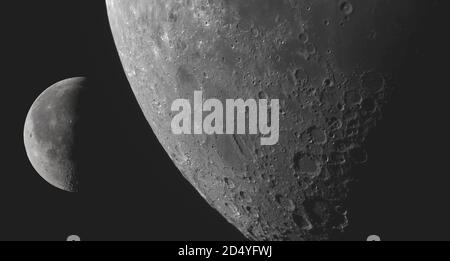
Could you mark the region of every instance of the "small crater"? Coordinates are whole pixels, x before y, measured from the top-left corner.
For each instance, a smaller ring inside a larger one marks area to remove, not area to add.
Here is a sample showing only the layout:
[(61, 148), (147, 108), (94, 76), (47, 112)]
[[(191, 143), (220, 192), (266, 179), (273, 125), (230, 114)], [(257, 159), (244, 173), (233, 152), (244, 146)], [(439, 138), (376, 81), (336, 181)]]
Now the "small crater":
[(311, 141), (316, 144), (320, 144), (325, 142), (326, 140), (326, 134), (324, 130), (317, 127), (313, 127), (309, 128), (307, 132), (308, 132), (309, 136), (311, 137)]
[(330, 219), (331, 213), (327, 202), (320, 200), (308, 200), (304, 202), (304, 206), (307, 213), (311, 220), (310, 220), (313, 225), (318, 225), (322, 226), (326, 224)]
[(339, 7), (341, 12), (346, 16), (348, 16), (352, 14), (354, 10), (353, 5), (348, 0), (344, 0), (340, 2)]
[(342, 121), (339, 119), (335, 117), (333, 117), (328, 120), (328, 126), (331, 131), (333, 131), (338, 130), (342, 128)]
[(325, 87), (331, 87), (335, 84), (334, 83), (330, 78), (326, 78), (325, 80), (324, 78), (323, 85)]
[(370, 73), (365, 73), (361, 78), (362, 86), (368, 91), (372, 93), (375, 93), (381, 90), (384, 86), (384, 79), (380, 74), (372, 72), (368, 72)]
[(306, 51), (311, 55), (316, 53), (316, 48), (314, 44), (310, 42), (309, 41), (306, 45)]
[(333, 152), (329, 154), (327, 158), (327, 161), (329, 164), (338, 165), (344, 164), (346, 161), (345, 155), (341, 153), (335, 152)]
[(225, 183), (228, 188), (231, 189), (235, 188), (235, 185), (233, 181), (229, 178), (225, 177), (224, 180)]
[(298, 38), (302, 43), (306, 43), (307, 42), (309, 38), (307, 33), (305, 32), (301, 33), (300, 33), (298, 37)]
[(354, 106), (361, 103), (362, 101), (362, 97), (359, 91), (360, 90), (349, 90), (345, 95), (345, 102), (347, 106)]
[(306, 83), (308, 78), (308, 76), (304, 69), (303, 68), (299, 68), (294, 71), (294, 80), (295, 80), (297, 84), (301, 84), (302, 85)]
[(283, 203), (282, 202), (282, 195), (280, 194), (276, 194), (275, 197), (275, 201), (279, 204)]
[(318, 169), (318, 163), (314, 156), (302, 152), (298, 152), (294, 157), (294, 168), (299, 171), (305, 173), (313, 173), (317, 171)]
[(309, 231), (309, 230), (313, 229), (313, 226), (306, 216), (304, 214), (300, 214), (294, 213), (292, 216), (293, 220), (295, 223), (300, 229)]

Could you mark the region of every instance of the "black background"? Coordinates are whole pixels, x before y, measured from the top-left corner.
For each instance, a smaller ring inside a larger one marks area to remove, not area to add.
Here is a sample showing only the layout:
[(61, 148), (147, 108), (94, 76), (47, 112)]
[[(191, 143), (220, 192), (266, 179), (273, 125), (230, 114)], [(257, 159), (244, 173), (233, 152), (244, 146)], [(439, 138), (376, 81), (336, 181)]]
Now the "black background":
[[(13, 1), (2, 4), (2, 95), (2, 167), (0, 171), (0, 240), (64, 240), (68, 235), (77, 234), (84, 240), (245, 240), (243, 236), (208, 205), (178, 172), (155, 138), (132, 93), (121, 67), (111, 34), (103, 1)], [(369, 162), (355, 169), (353, 173), (361, 179), (354, 187), (349, 204), (351, 226), (348, 231), (337, 239), (365, 240), (368, 235), (377, 234), (384, 240), (450, 240), (449, 175), (447, 168), (447, 115), (449, 80), (446, 38), (448, 24), (441, 6), (418, 31), (408, 48), (409, 54), (403, 74), (404, 84), (396, 90), (386, 111), (384, 119), (371, 134), (368, 142)], [(77, 194), (65, 193), (49, 185), (34, 171), (25, 154), (22, 136), (24, 121), (29, 108), (37, 96), (49, 86), (60, 80), (76, 76), (88, 76), (92, 84), (84, 101), (86, 127), (84, 142), (84, 163), (81, 192)]]

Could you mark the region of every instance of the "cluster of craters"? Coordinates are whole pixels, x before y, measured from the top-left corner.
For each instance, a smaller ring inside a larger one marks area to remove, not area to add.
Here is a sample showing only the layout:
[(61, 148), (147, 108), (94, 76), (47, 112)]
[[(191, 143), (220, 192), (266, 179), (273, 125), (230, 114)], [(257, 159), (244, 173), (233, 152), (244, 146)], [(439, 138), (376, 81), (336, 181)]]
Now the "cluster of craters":
[[(329, 239), (333, 231), (343, 231), (349, 222), (345, 202), (352, 177), (348, 172), (354, 165), (366, 162), (369, 158), (363, 146), (370, 130), (380, 118), (382, 109), (393, 83), (391, 67), (400, 61), (398, 49), (404, 27), (398, 24), (408, 19), (398, 19), (397, 14), (415, 8), (411, 1), (363, 0), (245, 0), (212, 1), (204, 0), (179, 1), (171, 0), (149, 1), (128, 1), (110, 0), (108, 4), (112, 28), (122, 61), (134, 92), (153, 130), (163, 146), (186, 178), (208, 202), (250, 239), (261, 240), (316, 240)], [(203, 90), (204, 99), (280, 99), (280, 140), (275, 146), (260, 146), (260, 135), (172, 135), (169, 125), (173, 115), (170, 109), (171, 100), (192, 97), (195, 90)]]

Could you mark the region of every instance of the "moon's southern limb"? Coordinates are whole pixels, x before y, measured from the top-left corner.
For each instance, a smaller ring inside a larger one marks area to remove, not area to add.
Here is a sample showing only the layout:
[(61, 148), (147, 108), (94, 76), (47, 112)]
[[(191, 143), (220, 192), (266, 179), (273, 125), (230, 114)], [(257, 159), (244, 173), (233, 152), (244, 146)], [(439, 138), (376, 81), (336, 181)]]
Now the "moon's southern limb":
[[(348, 173), (353, 166), (368, 159), (362, 143), (379, 119), (390, 90), (396, 83), (396, 71), (402, 64), (409, 37), (431, 1), (407, 0), (288, 0), (219, 0), (215, 1), (197, 0), (186, 1), (166, 0), (107, 0), (108, 14), (119, 55), (130, 84), (147, 119), (160, 142), (184, 176), (210, 204), (249, 238), (259, 240), (314, 240), (329, 239), (333, 232), (342, 230), (348, 225), (347, 210), (344, 203), (349, 192), (348, 185), (352, 178)], [(178, 98), (190, 99), (196, 90), (203, 90), (204, 98), (229, 99), (267, 98), (280, 100), (280, 136), (278, 145), (262, 147), (256, 135), (174, 135), (171, 130), (171, 103)]]
[(25, 122), (23, 137), (27, 155), (32, 165), (39, 175), (50, 184), (60, 189), (70, 192), (77, 192), (79, 189), (79, 183), (80, 179), (78, 171), (77, 161), (74, 154), (76, 129), (76, 125), (79, 117), (79, 100), (81, 91), (86, 87), (86, 78), (80, 77), (63, 80), (51, 86), (42, 93), (35, 101), (28, 112)]

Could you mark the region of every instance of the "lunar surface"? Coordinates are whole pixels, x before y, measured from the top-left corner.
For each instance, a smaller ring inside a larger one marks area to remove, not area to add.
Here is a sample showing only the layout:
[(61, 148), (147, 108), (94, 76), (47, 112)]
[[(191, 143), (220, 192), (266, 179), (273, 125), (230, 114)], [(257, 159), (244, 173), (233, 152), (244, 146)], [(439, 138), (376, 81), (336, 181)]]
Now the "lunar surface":
[[(349, 193), (349, 184), (355, 178), (348, 174), (352, 166), (368, 161), (368, 155), (363, 146), (369, 132), (377, 123), (390, 92), (397, 83), (396, 72), (402, 64), (408, 39), (430, 1), (406, 0), (219, 0), (215, 1), (205, 0), (107, 0), (110, 23), (122, 64), (134, 93), (153, 131), (182, 174), (205, 199), (248, 238), (254, 240), (329, 240), (335, 232), (344, 231), (349, 224), (348, 213), (345, 203)], [(201, 90), (205, 99), (280, 99), (280, 125), (279, 142), (272, 146), (260, 146), (258, 135), (173, 135), (170, 124), (173, 116), (171, 105), (175, 99), (191, 99), (195, 90)]]
[(80, 92), (86, 85), (86, 78), (72, 78), (57, 83), (45, 90), (36, 100), (31, 107), (27, 116), (24, 129), (24, 142), (28, 158), (39, 175), (50, 184), (60, 189), (70, 192), (77, 192), (79, 189), (79, 174), (77, 168), (77, 163), (74, 157), (76, 125), (79, 117), (78, 113)]

